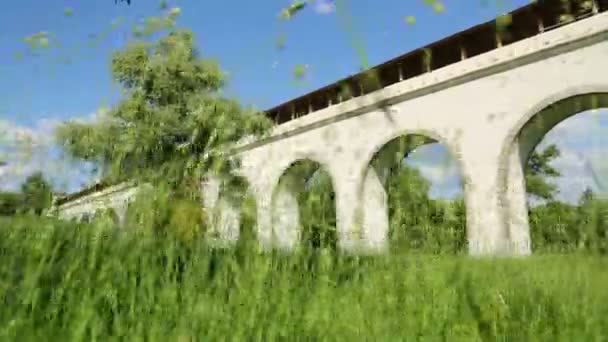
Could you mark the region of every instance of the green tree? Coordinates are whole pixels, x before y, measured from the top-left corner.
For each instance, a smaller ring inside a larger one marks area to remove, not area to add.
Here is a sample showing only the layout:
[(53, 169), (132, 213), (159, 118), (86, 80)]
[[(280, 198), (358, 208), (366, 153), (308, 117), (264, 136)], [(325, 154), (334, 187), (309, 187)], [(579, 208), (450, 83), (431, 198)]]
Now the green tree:
[(189, 30), (176, 30), (154, 43), (135, 41), (113, 55), (111, 63), (113, 78), (121, 84), (126, 94), (122, 101), (96, 122), (92, 123), (69, 122), (59, 127), (57, 137), (68, 153), (77, 158), (100, 163), (104, 180), (112, 182), (143, 177), (149, 180), (161, 179), (175, 186), (198, 177), (201, 171), (216, 167), (221, 171), (228, 171), (230, 165), (218, 152), (218, 148), (231, 144), (246, 136), (264, 134), (271, 126), (271, 121), (259, 112), (244, 108), (236, 101), (223, 97), (221, 91), (227, 80), (215, 61), (201, 57), (194, 41), (194, 36)]
[(527, 193), (533, 197), (549, 201), (552, 200), (558, 191), (556, 186), (547, 182), (547, 177), (553, 178), (561, 176), (560, 172), (550, 165), (552, 161), (560, 155), (560, 152), (556, 145), (552, 144), (540, 152), (533, 151), (526, 164), (525, 171), (525, 177), (527, 185)]
[(577, 207), (569, 204), (556, 201), (550, 201), (546, 203), (530, 209), (530, 219), (532, 247), (534, 251), (559, 252), (574, 251), (577, 247), (578, 241), (580, 241), (582, 232), (577, 223), (578, 217)]
[(581, 194), (578, 203), (580, 208), (584, 208), (590, 206), (596, 198), (595, 194), (591, 188), (587, 187)]
[(23, 199), (21, 194), (12, 192), (0, 192), (0, 216), (13, 216), (17, 214), (22, 206)]
[(335, 194), (332, 183), (330, 174), (321, 168), (319, 168), (303, 178), (306, 182), (305, 191), (300, 192), (298, 200), (300, 207), (300, 217), (302, 217), (302, 240), (306, 243), (308, 247), (317, 248), (324, 248), (335, 249), (337, 245)]
[(400, 248), (404, 247), (420, 249), (424, 247), (425, 243), (429, 236), (426, 223), (427, 223), (431, 214), (431, 201), (428, 195), (430, 190), (431, 183), (424, 178), (418, 170), (400, 162), (394, 170), (392, 170), (392, 174), (388, 179), (387, 187), (389, 216), (390, 220), (389, 225), (389, 238), (393, 246)]
[(42, 173), (38, 172), (29, 176), (21, 186), (21, 190), (23, 198), (23, 210), (35, 213), (36, 215), (40, 215), (43, 211), (51, 206), (52, 200), (52, 187), (45, 179)]
[(579, 232), (580, 237), (578, 243), (587, 249), (597, 251), (605, 252), (608, 245), (608, 202), (597, 197), (589, 187), (580, 195), (578, 206), (578, 219), (574, 228)]

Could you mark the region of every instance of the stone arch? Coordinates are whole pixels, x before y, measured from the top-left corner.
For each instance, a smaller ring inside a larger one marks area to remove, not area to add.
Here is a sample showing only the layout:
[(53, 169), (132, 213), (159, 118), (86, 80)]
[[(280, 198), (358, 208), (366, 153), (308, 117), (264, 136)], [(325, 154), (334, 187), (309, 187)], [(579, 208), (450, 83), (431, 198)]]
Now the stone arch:
[(525, 181), (524, 168), (531, 153), (551, 129), (571, 117), (588, 110), (608, 107), (608, 84), (604, 85), (593, 85), (585, 87), (569, 88), (559, 93), (541, 100), (522, 116), (521, 120), (510, 130), (501, 152), (501, 164), (499, 170), (500, 192), (500, 199), (503, 204), (503, 219), (508, 228), (510, 249), (518, 254), (525, 255), (532, 253), (531, 247), (526, 184)]
[(114, 225), (118, 226), (121, 222), (121, 221), (120, 217), (115, 208), (108, 208), (106, 211), (107, 214)]
[[(460, 150), (459, 145), (454, 143), (454, 139), (459, 135), (459, 132), (455, 132), (454, 137), (439, 133), (433, 130), (425, 129), (410, 129), (406, 130), (400, 130), (392, 132), (376, 140), (372, 148), (365, 153), (363, 160), (357, 171), (359, 179), (365, 179), (373, 160), (383, 148), (392, 142), (403, 137), (414, 136), (424, 137), (428, 141), (426, 144), (432, 144), (437, 143), (446, 147), (450, 154), (456, 158), (459, 166), (461, 169), (463, 167), (460, 156)], [(359, 189), (362, 189), (363, 184), (359, 184)], [(425, 145), (424, 144), (417, 146), (419, 147)], [(465, 183), (471, 180), (467, 179)]]
[(81, 215), (80, 214), (79, 221), (81, 223), (90, 223), (92, 220), (92, 215), (88, 214), (90, 213), (85, 213)]
[(125, 226), (135, 222), (133, 222), (134, 218), (134, 211), (135, 204), (137, 197), (134, 197), (134, 198), (128, 201), (124, 204), (123, 216), (121, 222), (121, 226)]
[(247, 178), (237, 172), (233, 174), (224, 176), (214, 175), (208, 175), (202, 185), (202, 194), (205, 220), (207, 224), (207, 238), (212, 241), (215, 246), (222, 247), (231, 246), (245, 239), (256, 239), (255, 226), (257, 219), (257, 204), (250, 184)]
[[(445, 147), (450, 155), (456, 159), (458, 168), (462, 171), (462, 165), (456, 146), (444, 136), (428, 130), (409, 130), (405, 131), (398, 131), (388, 135), (381, 140), (366, 154), (364, 162), (358, 170), (358, 177), (357, 192), (360, 199), (355, 215), (360, 234), (359, 238), (363, 239), (367, 249), (378, 250), (386, 250), (388, 243), (389, 228), (388, 195), (385, 188), (389, 173), (384, 175), (379, 172), (381, 168), (394, 164), (396, 155), (401, 161), (416, 149), (422, 146), (436, 143)], [(461, 172), (462, 181), (466, 191), (466, 186), (468, 182), (464, 179), (465, 175)]]
[(525, 125), (542, 111), (560, 102), (574, 97), (595, 94), (608, 93), (608, 80), (606, 83), (592, 84), (581, 86), (567, 87), (560, 91), (552, 94), (541, 99), (529, 107), (517, 121), (513, 127), (509, 131), (505, 140), (502, 151), (505, 157), (510, 151), (511, 146)]
[[(608, 83), (601, 85), (592, 85), (581, 87), (568, 88), (561, 92), (554, 94), (543, 99), (535, 104), (528, 110), (524, 114), (509, 131), (505, 140), (501, 153), (502, 159), (506, 161), (515, 143), (519, 145), (518, 141), (523, 131), (534, 125), (545, 129), (545, 134), (559, 123), (583, 111), (602, 107), (606, 107), (606, 99), (608, 92)], [(552, 110), (558, 109), (562, 107), (561, 116), (551, 118), (548, 113)], [(541, 141), (543, 134), (538, 139), (537, 143)], [(547, 124), (538, 124), (543, 122), (543, 118)]]
[(112, 222), (113, 224), (117, 225), (121, 222), (119, 216), (114, 208), (110, 207), (108, 208), (101, 208), (96, 210), (93, 215), (93, 219), (95, 219), (105, 217), (109, 218)]
[(123, 216), (121, 222), (120, 220), (120, 225), (123, 227), (127, 226), (131, 226), (139, 224), (139, 219), (137, 209), (136, 211), (138, 201), (138, 197), (134, 197), (132, 200), (128, 201), (124, 204), (124, 209), (122, 212)]
[[(281, 175), (274, 184), (271, 197), (271, 219), (273, 240), (279, 247), (287, 249), (294, 249), (304, 237), (312, 247), (328, 247), (337, 248), (336, 215), (336, 199), (335, 195), (336, 187), (335, 180), (330, 168), (323, 163), (311, 158), (298, 158), (283, 169)], [(311, 208), (304, 208), (302, 201), (307, 198), (307, 191), (315, 186), (315, 181), (323, 181), (322, 187), (330, 187), (329, 199), (324, 196), (323, 200), (333, 202), (329, 210), (333, 215), (326, 224), (334, 227), (303, 227), (301, 217), (304, 209), (315, 210)], [(329, 242), (329, 246), (325, 246), (324, 242)]]
[(234, 222), (231, 228), (230, 237), (232, 242), (247, 240), (255, 238), (255, 226), (257, 219), (257, 204), (250, 184), (246, 177), (240, 174), (236, 173), (223, 182), (220, 188), (219, 200), (224, 209), (224, 215), (227, 215)]

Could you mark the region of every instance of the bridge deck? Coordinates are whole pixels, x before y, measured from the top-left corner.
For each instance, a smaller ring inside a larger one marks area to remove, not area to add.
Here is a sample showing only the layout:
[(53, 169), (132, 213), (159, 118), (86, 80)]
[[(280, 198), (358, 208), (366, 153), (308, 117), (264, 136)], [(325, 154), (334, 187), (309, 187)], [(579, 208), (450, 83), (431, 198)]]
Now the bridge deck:
[[(356, 97), (367, 94), (394, 84), (444, 67), (461, 61), (534, 36), (608, 10), (608, 0), (594, 0), (594, 7), (590, 9), (580, 8), (579, 1), (540, 0), (535, 3), (519, 8), (509, 13), (506, 17), (510, 17), (507, 23), (497, 23), (497, 19), (481, 24), (400, 56), (381, 64), (279, 105), (266, 111), (266, 115), (273, 119), (276, 124), (281, 124)], [(570, 13), (578, 13), (572, 21), (560, 22), (560, 15), (565, 13), (563, 7), (565, 2), (571, 4)]]

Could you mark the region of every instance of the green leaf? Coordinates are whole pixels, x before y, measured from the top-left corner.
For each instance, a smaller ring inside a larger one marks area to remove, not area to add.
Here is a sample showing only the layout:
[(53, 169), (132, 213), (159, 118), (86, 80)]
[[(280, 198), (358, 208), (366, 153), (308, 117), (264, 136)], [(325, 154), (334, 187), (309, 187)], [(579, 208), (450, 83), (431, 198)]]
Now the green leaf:
[(441, 13), (445, 12), (445, 5), (441, 2), (436, 2), (433, 4), (433, 8), (436, 13)]
[(171, 17), (176, 17), (180, 15), (181, 15), (181, 8), (177, 7), (175, 7), (170, 10), (168, 15)]
[(281, 18), (288, 20), (290, 19), (296, 14), (302, 10), (306, 7), (306, 1), (304, 1), (298, 0), (300, 1), (296, 1), (291, 5), (285, 9), (281, 12)]
[(308, 66), (304, 64), (299, 64), (294, 67), (294, 76), (296, 79), (300, 79), (304, 77), (306, 73)]

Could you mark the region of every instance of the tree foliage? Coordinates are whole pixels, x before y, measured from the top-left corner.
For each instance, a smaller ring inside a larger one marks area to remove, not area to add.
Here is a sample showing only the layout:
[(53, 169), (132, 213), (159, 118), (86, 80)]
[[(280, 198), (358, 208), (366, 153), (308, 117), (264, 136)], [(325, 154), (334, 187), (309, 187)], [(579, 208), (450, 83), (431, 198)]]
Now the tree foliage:
[(533, 197), (544, 200), (552, 200), (558, 191), (557, 187), (553, 184), (548, 183), (547, 178), (553, 178), (558, 177), (562, 174), (552, 166), (550, 164), (555, 158), (559, 157), (560, 152), (556, 145), (550, 145), (541, 152), (533, 151), (528, 160), (525, 167), (525, 175), (527, 186), (527, 193)]
[(23, 196), (23, 205), (25, 209), (38, 215), (42, 214), (43, 211), (51, 206), (53, 192), (52, 187), (44, 177), (40, 171), (29, 176), (21, 186), (21, 192)]
[(113, 78), (121, 84), (125, 92), (124, 98), (96, 122), (91, 123), (73, 122), (67, 123), (57, 129), (57, 137), (68, 153), (77, 158), (99, 162), (103, 170), (103, 178), (112, 181), (141, 177), (159, 177), (179, 185), (185, 178), (219, 165), (226, 166), (226, 160), (218, 157), (218, 149), (249, 135), (262, 135), (272, 126), (270, 120), (258, 112), (241, 106), (237, 101), (223, 97), (221, 91), (226, 83), (226, 78), (216, 61), (201, 57), (196, 45), (194, 35), (188, 30), (175, 30), (155, 43), (136, 41), (114, 54), (111, 61)]
[(450, 201), (431, 199), (430, 194), (431, 184), (419, 170), (401, 162), (395, 170), (394, 175), (390, 177), (387, 186), (389, 213), (389, 237), (392, 249), (401, 250), (422, 250), (430, 252), (455, 252), (462, 251), (466, 245), (464, 200), (458, 199)]
[(17, 214), (22, 206), (22, 198), (21, 194), (12, 192), (0, 192), (0, 216), (12, 216)]
[(41, 172), (37, 172), (27, 177), (21, 185), (21, 192), (0, 192), (0, 216), (13, 216), (22, 213), (32, 213), (36, 215), (40, 215), (51, 206), (53, 192), (52, 185), (46, 180)]
[[(302, 178), (306, 183), (302, 192), (299, 193), (298, 202), (301, 203), (299, 213), (302, 218), (302, 241), (305, 247), (316, 249), (336, 249), (338, 238), (336, 228), (337, 220), (336, 216), (335, 193), (330, 174), (323, 169), (318, 167), (317, 163), (304, 163), (300, 169)], [(313, 167), (317, 167), (316, 171)]]

